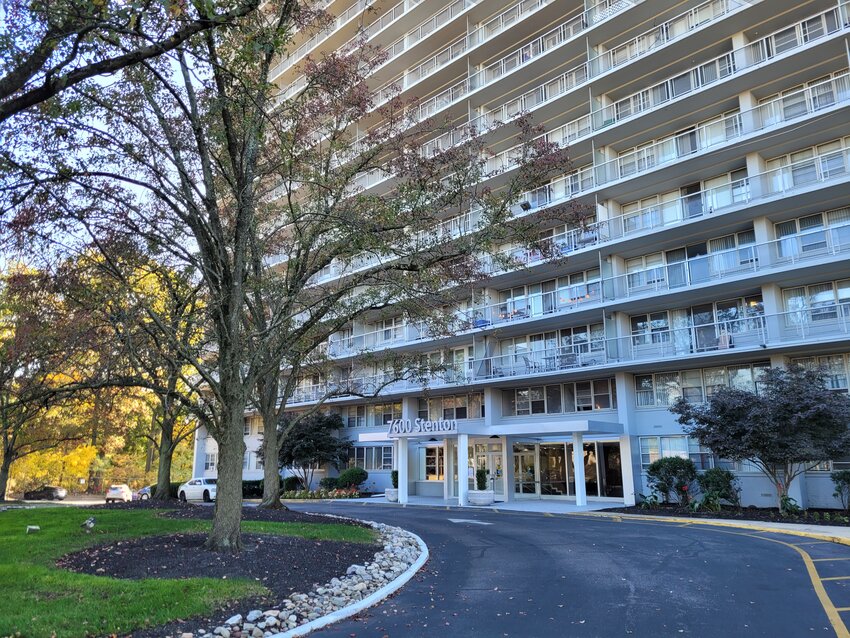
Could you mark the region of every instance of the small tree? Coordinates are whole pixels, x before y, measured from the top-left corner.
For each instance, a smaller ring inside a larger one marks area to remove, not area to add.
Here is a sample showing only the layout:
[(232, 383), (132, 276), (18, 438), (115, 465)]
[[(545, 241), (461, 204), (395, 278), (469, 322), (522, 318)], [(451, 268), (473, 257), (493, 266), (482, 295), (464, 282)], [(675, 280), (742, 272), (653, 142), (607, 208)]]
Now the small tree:
[(704, 499), (717, 503), (719, 508), (719, 501), (726, 501), (735, 505), (739, 505), (740, 493), (735, 475), (730, 471), (724, 468), (718, 467), (714, 467), (697, 476), (697, 480)]
[(290, 467), (299, 478), (305, 489), (310, 488), (316, 468), (328, 464), (336, 468), (348, 460), (348, 453), (351, 446), (350, 442), (339, 439), (335, 433), (343, 427), (341, 416), (334, 414), (317, 413), (308, 417), (297, 420), (291, 427), (284, 421), (282, 429), (283, 439), (279, 455), (279, 468)]
[(673, 494), (674, 501), (681, 505), (687, 505), (689, 501), (689, 493), (697, 474), (695, 464), (689, 459), (678, 457), (668, 457), (655, 460), (646, 471), (649, 485), (662, 496), (665, 503), (669, 501), (670, 494)]
[(833, 496), (839, 499), (842, 505), (842, 508), (846, 511), (850, 510), (850, 470), (842, 470), (831, 473), (831, 478), (835, 486), (835, 490)]
[(760, 376), (758, 393), (729, 387), (719, 389), (705, 404), (690, 404), (680, 399), (670, 409), (689, 433), (721, 457), (736, 461), (750, 461), (775, 484), (779, 509), (784, 514), (790, 503), (788, 494), (794, 479), (818, 461), (840, 457), (850, 452), (850, 400), (847, 396), (828, 389), (822, 372), (794, 366), (788, 369), (769, 368)]

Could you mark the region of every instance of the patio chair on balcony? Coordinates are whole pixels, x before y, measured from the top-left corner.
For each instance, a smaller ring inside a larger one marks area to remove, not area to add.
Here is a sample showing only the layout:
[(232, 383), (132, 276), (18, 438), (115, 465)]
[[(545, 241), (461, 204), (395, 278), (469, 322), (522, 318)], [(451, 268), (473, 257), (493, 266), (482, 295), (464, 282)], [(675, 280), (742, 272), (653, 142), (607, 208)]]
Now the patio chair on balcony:
[(529, 358), (527, 355), (523, 355), (522, 358), (525, 365), (526, 371), (528, 373), (540, 372), (543, 367), (540, 362)]

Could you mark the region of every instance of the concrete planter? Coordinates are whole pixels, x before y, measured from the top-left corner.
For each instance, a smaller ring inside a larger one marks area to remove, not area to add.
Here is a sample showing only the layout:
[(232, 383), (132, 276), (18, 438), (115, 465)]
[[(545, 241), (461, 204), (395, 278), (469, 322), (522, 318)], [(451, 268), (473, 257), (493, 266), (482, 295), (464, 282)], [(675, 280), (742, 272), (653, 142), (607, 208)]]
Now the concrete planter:
[(398, 488), (385, 488), (385, 497), (388, 502), (398, 502)]
[(495, 499), (495, 492), (492, 490), (468, 490), (468, 501), (469, 505), (480, 506), (487, 506), (493, 504)]

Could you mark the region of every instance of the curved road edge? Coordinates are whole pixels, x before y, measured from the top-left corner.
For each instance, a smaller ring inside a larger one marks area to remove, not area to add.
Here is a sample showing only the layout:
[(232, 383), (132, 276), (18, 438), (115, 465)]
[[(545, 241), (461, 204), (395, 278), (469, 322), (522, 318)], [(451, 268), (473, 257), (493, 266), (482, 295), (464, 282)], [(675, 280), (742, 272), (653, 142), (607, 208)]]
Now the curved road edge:
[[(420, 554), (416, 561), (404, 572), (395, 579), (366, 597), (355, 603), (287, 631), (275, 634), (270, 638), (295, 638), (307, 635), (313, 631), (327, 626), (352, 616), (383, 601), (397, 591), (413, 578), (416, 573), (425, 565), (429, 558), (429, 549), (420, 536), (408, 530), (403, 530), (412, 536), (419, 546)], [(360, 521), (371, 525), (373, 521)]]

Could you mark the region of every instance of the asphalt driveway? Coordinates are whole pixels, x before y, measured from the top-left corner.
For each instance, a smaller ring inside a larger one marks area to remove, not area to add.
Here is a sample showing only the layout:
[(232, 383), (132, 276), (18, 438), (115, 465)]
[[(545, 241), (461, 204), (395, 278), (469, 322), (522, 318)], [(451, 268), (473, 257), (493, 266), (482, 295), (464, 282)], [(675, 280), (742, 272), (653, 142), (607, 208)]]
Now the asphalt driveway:
[(295, 509), (345, 515), (399, 525), (421, 535), (432, 555), (423, 570), (395, 596), (359, 616), (316, 633), (323, 637), (367, 638), (436, 637), (578, 637), (641, 636), (757, 637), (848, 636), (842, 622), (850, 619), (850, 547), (792, 536), (662, 522), (455, 509), (336, 503), (289, 505)]

